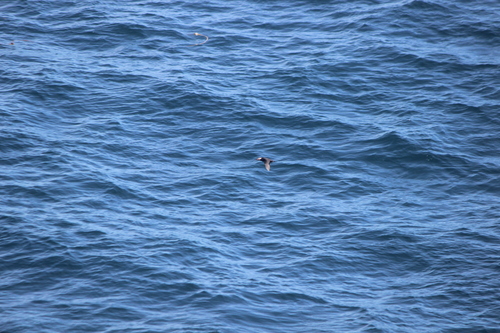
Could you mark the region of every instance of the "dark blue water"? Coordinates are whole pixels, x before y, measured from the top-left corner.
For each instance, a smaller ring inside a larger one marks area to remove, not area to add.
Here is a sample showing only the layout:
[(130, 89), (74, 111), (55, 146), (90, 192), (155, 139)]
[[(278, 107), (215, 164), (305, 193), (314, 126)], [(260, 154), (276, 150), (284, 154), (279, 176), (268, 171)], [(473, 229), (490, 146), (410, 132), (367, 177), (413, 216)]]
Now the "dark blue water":
[[(500, 332), (500, 3), (496, 1), (366, 0), (348, 1), (78, 1), (11, 0), (0, 3), (0, 332), (27, 332)], [(269, 173), (256, 158), (261, 155), (275, 160)]]

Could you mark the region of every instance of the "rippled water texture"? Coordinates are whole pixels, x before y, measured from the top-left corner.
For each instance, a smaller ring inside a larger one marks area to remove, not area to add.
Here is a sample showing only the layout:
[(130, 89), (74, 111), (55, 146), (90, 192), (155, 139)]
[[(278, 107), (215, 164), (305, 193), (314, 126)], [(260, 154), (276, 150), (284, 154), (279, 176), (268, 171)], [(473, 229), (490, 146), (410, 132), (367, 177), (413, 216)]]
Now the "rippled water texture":
[[(218, 1), (53, 1), (15, 0), (1, 2), (0, 79), (0, 332), (274, 332), (500, 332), (500, 200), (500, 56), (500, 5), (498, 1)], [(256, 158), (262, 156), (275, 159), (270, 172)]]

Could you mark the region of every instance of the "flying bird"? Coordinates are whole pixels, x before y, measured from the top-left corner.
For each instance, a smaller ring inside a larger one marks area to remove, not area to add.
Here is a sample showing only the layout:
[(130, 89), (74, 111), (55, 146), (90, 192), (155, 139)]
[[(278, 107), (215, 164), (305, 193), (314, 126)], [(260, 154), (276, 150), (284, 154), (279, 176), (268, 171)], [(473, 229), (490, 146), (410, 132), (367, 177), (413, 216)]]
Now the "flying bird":
[(275, 161), (269, 158), (261, 157), (257, 158), (256, 160), (262, 161), (264, 164), (267, 171), (270, 171), (270, 164)]

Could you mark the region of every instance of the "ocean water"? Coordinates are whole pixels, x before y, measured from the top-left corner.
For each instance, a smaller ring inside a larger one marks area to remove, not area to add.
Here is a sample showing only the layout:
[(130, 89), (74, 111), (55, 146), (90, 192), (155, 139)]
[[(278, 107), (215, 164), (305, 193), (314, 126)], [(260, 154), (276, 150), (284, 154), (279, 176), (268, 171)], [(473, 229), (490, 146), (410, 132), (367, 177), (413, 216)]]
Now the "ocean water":
[[(13, 0), (0, 3), (0, 332), (209, 332), (500, 332), (500, 3), (496, 1), (429, 0), (281, 1), (173, 1), (143, 0), (57, 1)], [(256, 158), (262, 156), (275, 159), (270, 172)]]

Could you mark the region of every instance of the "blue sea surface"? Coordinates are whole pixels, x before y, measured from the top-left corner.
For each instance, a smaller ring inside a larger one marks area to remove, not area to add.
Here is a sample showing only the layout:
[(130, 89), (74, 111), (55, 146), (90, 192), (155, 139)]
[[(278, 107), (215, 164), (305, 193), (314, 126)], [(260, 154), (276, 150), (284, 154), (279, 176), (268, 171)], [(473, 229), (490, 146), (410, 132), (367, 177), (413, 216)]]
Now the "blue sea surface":
[[(283, 333), (298, 332), (500, 332), (500, 1), (445, 0), (263, 1), (199, 1), (119, 0), (81, 1), (12, 0), (0, 2), (0, 333), (104, 332)], [(268, 172), (257, 158), (263, 156), (275, 160)]]

